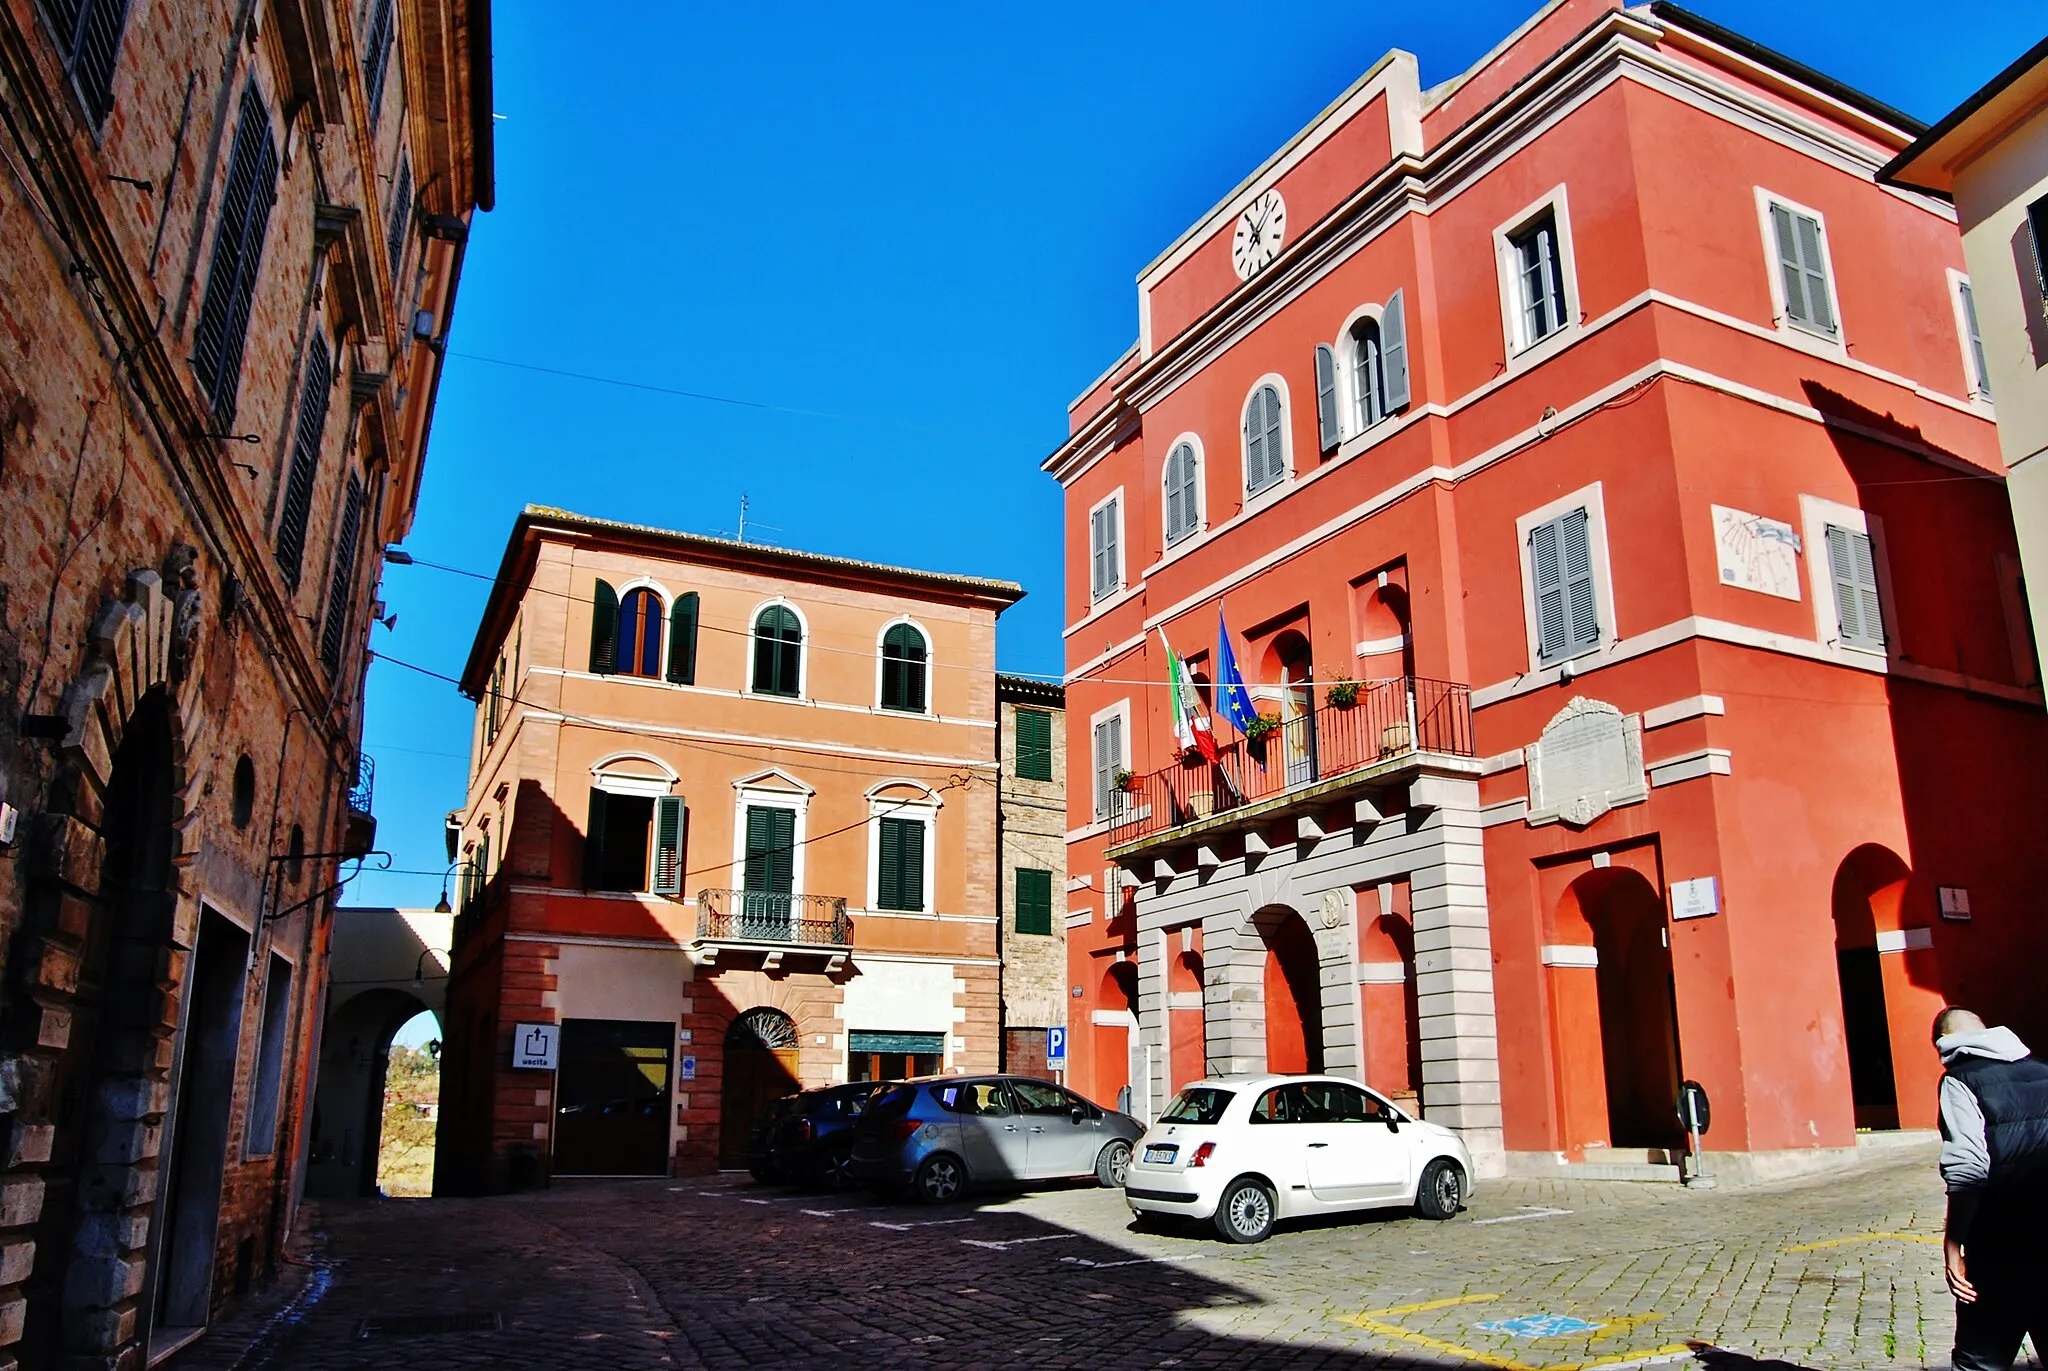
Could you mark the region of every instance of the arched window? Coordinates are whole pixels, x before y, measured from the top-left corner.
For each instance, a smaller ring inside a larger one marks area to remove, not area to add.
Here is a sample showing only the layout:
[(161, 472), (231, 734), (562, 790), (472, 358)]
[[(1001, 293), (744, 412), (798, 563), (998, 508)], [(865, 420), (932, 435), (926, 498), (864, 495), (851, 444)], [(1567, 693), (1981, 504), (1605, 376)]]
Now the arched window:
[(926, 685), (928, 646), (923, 633), (913, 624), (901, 623), (889, 627), (883, 638), (882, 653), (881, 708), (911, 712), (924, 712), (926, 705)]
[(754, 659), (752, 688), (754, 693), (796, 697), (801, 694), (802, 627), (796, 615), (787, 605), (771, 604), (758, 613), (754, 622)]
[(1369, 317), (1359, 319), (1352, 327), (1350, 337), (1350, 354), (1353, 432), (1362, 432), (1386, 416), (1389, 410), (1381, 332), (1378, 322)]
[(1283, 408), (1280, 394), (1275, 386), (1268, 384), (1259, 386), (1252, 396), (1244, 418), (1244, 437), (1246, 488), (1249, 494), (1267, 489), (1279, 482), (1285, 475), (1285, 459), (1282, 428)]
[(664, 608), (659, 597), (653, 590), (644, 587), (629, 591), (620, 601), (617, 647), (617, 667), (620, 674), (652, 678), (660, 677)]
[(1170, 546), (1196, 532), (1200, 524), (1197, 484), (1198, 463), (1193, 443), (1181, 442), (1172, 449), (1166, 461), (1163, 478), (1166, 512), (1166, 542)]

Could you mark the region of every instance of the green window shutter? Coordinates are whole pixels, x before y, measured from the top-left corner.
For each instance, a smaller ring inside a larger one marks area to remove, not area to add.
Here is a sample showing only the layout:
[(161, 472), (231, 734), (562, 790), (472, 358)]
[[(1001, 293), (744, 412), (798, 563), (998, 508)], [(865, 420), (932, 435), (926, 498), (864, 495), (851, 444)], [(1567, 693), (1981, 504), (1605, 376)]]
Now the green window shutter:
[(1046, 711), (1020, 708), (1015, 711), (1015, 773), (1018, 778), (1042, 781), (1052, 781), (1052, 715)]
[(597, 580), (593, 591), (590, 659), (589, 670), (595, 674), (613, 674), (616, 669), (616, 651), (619, 623), (619, 603), (616, 591), (608, 582)]
[(694, 684), (699, 595), (695, 592), (687, 592), (676, 597), (670, 609), (670, 641), (666, 677), (669, 682), (688, 685)]
[(878, 847), (877, 908), (921, 911), (925, 905), (923, 887), (925, 824), (918, 820), (885, 817), (879, 820)]
[(911, 624), (897, 624), (886, 632), (883, 642), (881, 708), (911, 712), (925, 711), (927, 647), (923, 634)]
[(584, 858), (584, 889), (598, 889), (602, 880), (607, 793), (594, 787), (589, 793), (589, 815), (585, 833)]
[(1881, 650), (1885, 642), (1871, 540), (1868, 535), (1828, 525), (1825, 536), (1842, 642), (1847, 645)]
[(656, 843), (653, 890), (657, 894), (680, 895), (682, 887), (687, 818), (684, 800), (682, 796), (661, 796), (657, 798), (655, 823)]
[(795, 697), (800, 694), (801, 676), (802, 628), (794, 612), (784, 605), (769, 605), (755, 619), (753, 687), (755, 693)]
[(900, 907), (900, 850), (895, 820), (880, 819), (877, 840), (877, 864), (876, 907), (885, 909)]
[(748, 891), (784, 894), (793, 893), (794, 811), (772, 806), (750, 806), (747, 811), (746, 850), (743, 884)]
[(1015, 873), (1015, 927), (1018, 934), (1049, 935), (1052, 931), (1051, 913), (1052, 905), (1052, 872), (1040, 869), (1018, 868)]

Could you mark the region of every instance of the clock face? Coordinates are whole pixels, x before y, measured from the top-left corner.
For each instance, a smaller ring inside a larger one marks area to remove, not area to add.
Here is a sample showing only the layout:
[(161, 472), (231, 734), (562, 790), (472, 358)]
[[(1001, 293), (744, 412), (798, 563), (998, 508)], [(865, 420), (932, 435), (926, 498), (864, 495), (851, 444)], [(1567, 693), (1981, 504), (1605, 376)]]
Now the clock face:
[(1241, 280), (1248, 280), (1277, 256), (1283, 243), (1285, 224), (1285, 205), (1277, 190), (1269, 189), (1253, 201), (1238, 218), (1232, 248), (1233, 263)]

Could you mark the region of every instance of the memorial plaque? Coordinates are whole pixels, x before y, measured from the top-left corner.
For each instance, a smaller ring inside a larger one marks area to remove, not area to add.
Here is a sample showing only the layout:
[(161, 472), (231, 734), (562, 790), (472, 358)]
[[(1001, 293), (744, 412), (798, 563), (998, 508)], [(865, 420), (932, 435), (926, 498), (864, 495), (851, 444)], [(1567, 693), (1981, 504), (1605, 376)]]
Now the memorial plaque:
[(1638, 802), (1647, 797), (1648, 786), (1642, 762), (1640, 716), (1624, 714), (1606, 702), (1574, 698), (1545, 728), (1539, 740), (1526, 750), (1531, 792), (1527, 822), (1532, 826), (1559, 820), (1582, 827), (1618, 805)]

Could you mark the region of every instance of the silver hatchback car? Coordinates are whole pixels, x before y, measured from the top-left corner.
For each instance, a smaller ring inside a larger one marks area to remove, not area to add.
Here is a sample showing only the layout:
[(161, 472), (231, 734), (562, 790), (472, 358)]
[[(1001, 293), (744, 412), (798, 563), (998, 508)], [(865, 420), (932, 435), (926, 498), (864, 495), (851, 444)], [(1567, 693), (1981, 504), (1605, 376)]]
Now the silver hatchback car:
[(1133, 1117), (1100, 1107), (1063, 1088), (1031, 1077), (945, 1077), (917, 1079), (885, 1088), (870, 1100), (853, 1132), (850, 1172), (854, 1180), (888, 1193), (906, 1188), (925, 1203), (945, 1203), (973, 1188), (1011, 1186), (1046, 1180), (1093, 1177), (1104, 1187), (1121, 1187), (1129, 1167), (1133, 1143), (1145, 1130)]

